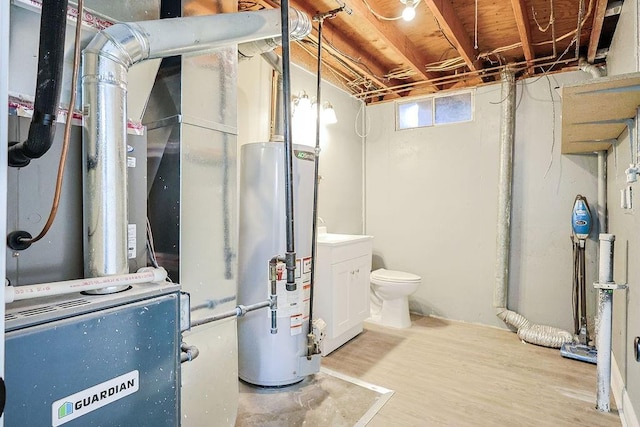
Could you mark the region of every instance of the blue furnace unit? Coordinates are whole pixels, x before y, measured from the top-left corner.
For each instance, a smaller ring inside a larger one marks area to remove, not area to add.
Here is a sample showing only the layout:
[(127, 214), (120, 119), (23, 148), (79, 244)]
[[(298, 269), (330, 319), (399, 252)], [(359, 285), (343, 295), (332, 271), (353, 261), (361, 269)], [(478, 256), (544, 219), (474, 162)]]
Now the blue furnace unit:
[(85, 296), (80, 294), (29, 301), (19, 301), (8, 306), (6, 313), (6, 357), (5, 365), (7, 394), (5, 426), (178, 426), (180, 422), (180, 356), (179, 285), (137, 285), (122, 293), (100, 296)]

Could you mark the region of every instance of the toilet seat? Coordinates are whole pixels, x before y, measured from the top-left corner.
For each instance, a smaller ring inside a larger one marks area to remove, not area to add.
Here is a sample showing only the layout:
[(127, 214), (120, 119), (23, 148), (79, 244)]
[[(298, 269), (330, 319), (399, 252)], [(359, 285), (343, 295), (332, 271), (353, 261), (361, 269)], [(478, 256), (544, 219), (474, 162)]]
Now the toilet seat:
[(388, 270), (383, 268), (373, 271), (371, 274), (371, 279), (376, 281), (388, 283), (415, 283), (421, 281), (421, 277), (417, 275), (405, 272), (400, 271)]

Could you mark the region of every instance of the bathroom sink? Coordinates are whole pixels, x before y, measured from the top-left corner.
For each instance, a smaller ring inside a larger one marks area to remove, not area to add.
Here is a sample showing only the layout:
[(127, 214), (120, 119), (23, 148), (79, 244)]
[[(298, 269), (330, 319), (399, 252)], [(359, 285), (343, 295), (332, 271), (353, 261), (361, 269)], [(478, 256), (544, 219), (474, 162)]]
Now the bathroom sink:
[(341, 234), (325, 233), (321, 233), (317, 235), (317, 243), (332, 246), (337, 246), (354, 243), (371, 239), (373, 237), (366, 235), (355, 235)]

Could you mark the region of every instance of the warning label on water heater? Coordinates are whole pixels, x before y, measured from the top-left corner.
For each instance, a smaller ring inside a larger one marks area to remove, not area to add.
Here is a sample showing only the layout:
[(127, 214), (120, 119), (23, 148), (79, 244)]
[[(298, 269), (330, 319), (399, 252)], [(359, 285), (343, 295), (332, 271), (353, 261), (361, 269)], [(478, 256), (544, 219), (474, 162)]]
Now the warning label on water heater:
[[(295, 280), (296, 284), (296, 291), (286, 291), (286, 267), (285, 263), (278, 263), (277, 268), (277, 318), (281, 321), (287, 321), (284, 319), (289, 319), (290, 331), (291, 335), (297, 335), (303, 333), (302, 326), (305, 320), (308, 320), (309, 314), (309, 305), (310, 295), (309, 295), (311, 275), (311, 257), (301, 258), (296, 260)], [(270, 318), (271, 313), (267, 310), (267, 314)], [(270, 281), (268, 285), (270, 291)]]

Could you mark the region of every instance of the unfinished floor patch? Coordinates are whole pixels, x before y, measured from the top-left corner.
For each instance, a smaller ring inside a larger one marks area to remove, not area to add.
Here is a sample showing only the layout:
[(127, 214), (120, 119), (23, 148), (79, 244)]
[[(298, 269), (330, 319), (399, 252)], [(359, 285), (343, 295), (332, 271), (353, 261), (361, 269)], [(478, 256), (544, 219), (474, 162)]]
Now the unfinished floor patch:
[(240, 396), (236, 426), (250, 426), (273, 427), (310, 425), (353, 426), (364, 426), (393, 395), (393, 391), (364, 382), (324, 368), (319, 373), (308, 377), (300, 383), (284, 388), (276, 389), (256, 387), (240, 382)]

